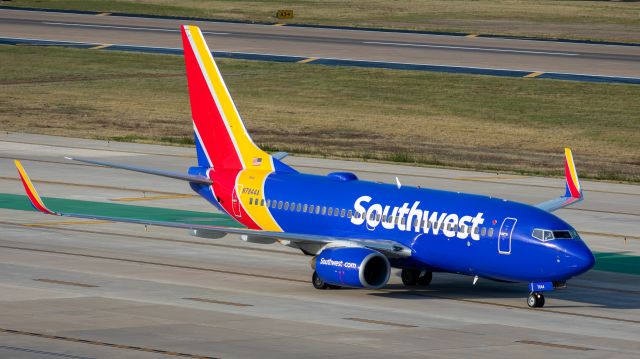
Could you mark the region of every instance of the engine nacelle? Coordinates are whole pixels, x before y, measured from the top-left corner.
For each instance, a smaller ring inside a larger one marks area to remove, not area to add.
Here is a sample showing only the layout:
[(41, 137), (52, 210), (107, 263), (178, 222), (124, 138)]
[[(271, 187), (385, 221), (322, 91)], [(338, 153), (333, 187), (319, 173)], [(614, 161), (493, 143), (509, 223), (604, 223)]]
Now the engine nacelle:
[(315, 258), (315, 269), (318, 276), (328, 284), (358, 288), (366, 288), (377, 289), (382, 287), (388, 282), (390, 275), (390, 265), (388, 259), (380, 253), (371, 249), (359, 247), (338, 247), (325, 249)]

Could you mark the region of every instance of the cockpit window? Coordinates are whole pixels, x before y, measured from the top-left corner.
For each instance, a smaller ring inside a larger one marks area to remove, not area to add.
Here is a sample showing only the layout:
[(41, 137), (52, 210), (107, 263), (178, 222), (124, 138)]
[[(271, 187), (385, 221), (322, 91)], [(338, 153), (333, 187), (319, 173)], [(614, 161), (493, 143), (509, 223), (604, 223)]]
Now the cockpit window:
[(540, 229), (534, 229), (532, 233), (533, 237), (542, 241), (547, 241), (557, 239), (570, 239), (577, 238), (577, 233), (572, 230), (556, 230), (556, 231)]
[(563, 230), (561, 231), (553, 231), (553, 235), (555, 239), (572, 239), (572, 233), (569, 231)]

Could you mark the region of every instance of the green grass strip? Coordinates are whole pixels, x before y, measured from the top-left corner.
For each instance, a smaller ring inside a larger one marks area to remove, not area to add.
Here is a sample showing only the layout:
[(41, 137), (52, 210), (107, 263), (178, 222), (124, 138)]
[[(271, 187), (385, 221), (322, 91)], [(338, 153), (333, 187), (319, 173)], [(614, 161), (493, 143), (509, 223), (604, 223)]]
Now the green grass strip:
[[(99, 202), (54, 198), (43, 198), (49, 208), (56, 211), (117, 217), (174, 222), (237, 227), (242, 227), (227, 215), (214, 213), (169, 209)], [(605, 252), (595, 252), (596, 262), (594, 270), (640, 275), (640, 256)], [(0, 194), (0, 208), (7, 209), (29, 211), (35, 211), (26, 195)]]
[[(237, 222), (233, 220), (228, 216), (223, 214), (170, 209), (130, 205), (110, 203), (54, 198), (45, 198), (43, 199), (47, 206), (54, 211), (115, 217), (174, 222), (222, 226), (242, 227)], [(0, 208), (27, 211), (36, 211), (31, 205), (28, 198), (24, 195), (4, 194), (0, 194)]]

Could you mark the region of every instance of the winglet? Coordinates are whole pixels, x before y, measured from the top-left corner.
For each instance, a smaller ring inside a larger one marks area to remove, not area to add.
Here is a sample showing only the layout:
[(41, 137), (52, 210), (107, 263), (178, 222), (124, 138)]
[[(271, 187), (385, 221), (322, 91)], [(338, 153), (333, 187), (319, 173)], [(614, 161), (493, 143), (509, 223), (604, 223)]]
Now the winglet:
[(31, 203), (34, 208), (44, 213), (49, 214), (56, 214), (55, 212), (51, 211), (45, 206), (43, 202), (39, 196), (26, 172), (23, 167), (19, 160), (15, 160), (14, 162), (18, 171), (21, 180)]
[(566, 186), (566, 190), (565, 197), (582, 198), (582, 192), (579, 181), (573, 158), (572, 153), (570, 148), (565, 148), (565, 168)]

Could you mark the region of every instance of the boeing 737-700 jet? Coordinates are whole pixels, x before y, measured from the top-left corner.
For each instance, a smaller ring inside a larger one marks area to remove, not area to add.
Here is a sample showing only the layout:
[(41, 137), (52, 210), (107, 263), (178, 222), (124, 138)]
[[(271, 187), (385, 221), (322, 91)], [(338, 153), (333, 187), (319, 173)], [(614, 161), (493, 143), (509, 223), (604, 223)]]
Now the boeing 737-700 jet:
[(240, 235), (244, 241), (269, 244), (277, 242), (300, 250), (312, 258), (312, 285), (319, 289), (350, 287), (376, 289), (385, 286), (389, 279), (392, 267), (401, 269), (402, 282), (408, 286), (429, 285), (433, 272), (451, 272), (470, 276), (502, 281), (528, 283), (530, 293), (527, 302), (530, 307), (542, 307), (545, 302), (543, 292), (563, 287), (568, 279), (589, 270), (594, 264), (594, 257), (574, 228), (550, 212), (581, 201), (583, 197), (570, 149), (565, 149), (566, 193), (562, 196), (533, 206), (486, 196), (402, 186), (399, 181), (395, 184), (383, 184), (359, 180), (354, 173), (336, 172), (323, 176), (300, 173), (281, 161), (285, 153), (271, 155), (261, 150), (250, 138), (199, 28), (190, 25), (181, 28), (197, 155), (197, 166), (190, 167), (187, 174), (76, 158), (72, 160), (188, 181), (193, 191), (247, 228), (237, 228), (58, 212), (48, 209), (37, 193), (20, 162), (15, 162), (32, 206), (47, 214), (189, 229), (195, 236), (214, 239), (230, 234)]

